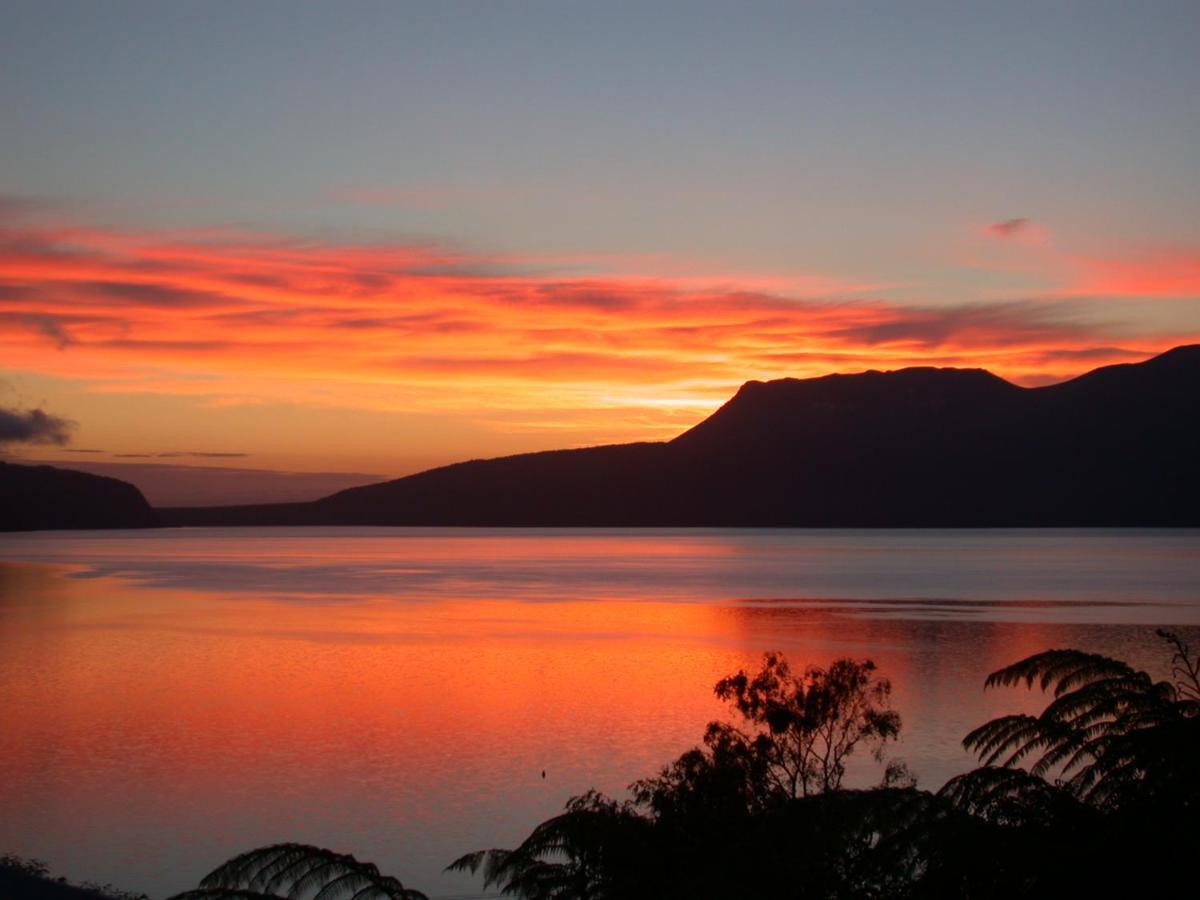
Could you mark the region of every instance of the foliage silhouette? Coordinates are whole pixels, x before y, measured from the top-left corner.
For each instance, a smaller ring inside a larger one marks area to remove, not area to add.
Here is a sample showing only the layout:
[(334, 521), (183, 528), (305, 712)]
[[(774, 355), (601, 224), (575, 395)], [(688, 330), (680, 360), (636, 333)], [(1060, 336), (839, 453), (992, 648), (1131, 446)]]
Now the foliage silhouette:
[(399, 880), (381, 874), (375, 865), (326, 849), (298, 843), (282, 843), (252, 850), (231, 859), (203, 878), (198, 889), (177, 895), (171, 900), (262, 900), (267, 897), (276, 900), (427, 900), (421, 891), (405, 888)]
[[(1119, 660), (1075, 650), (1052, 650), (1030, 656), (989, 675), (985, 687), (1037, 685), (1052, 696), (1039, 716), (1002, 716), (972, 731), (963, 743), (978, 753), (983, 766), (951, 780), (937, 793), (919, 790), (892, 764), (878, 787), (852, 791), (842, 786), (846, 760), (859, 745), (871, 748), (880, 762), (885, 744), (899, 735), (900, 719), (889, 707), (890, 686), (869, 661), (839, 660), (796, 677), (781, 654), (767, 654), (758, 673), (739, 672), (719, 681), (714, 690), (743, 718), (742, 726), (711, 722), (701, 745), (685, 753), (654, 776), (634, 783), (623, 802), (593, 791), (571, 799), (563, 813), (539, 824), (517, 848), (480, 850), (457, 858), (447, 869), (480, 874), (486, 887), (529, 900), (884, 900), (979, 900), (1162, 893), (1193, 876), (1192, 861), (1200, 830), (1200, 665), (1180, 636), (1159, 632), (1171, 646), (1174, 683), (1159, 681)], [(351, 857), (300, 844), (280, 844), (242, 854), (217, 869), (178, 900), (416, 900), (424, 896)]]
[[(938, 832), (929, 846), (930, 874), (939, 868), (944, 881), (983, 875), (992, 886), (1004, 884), (1007, 897), (1157, 894), (1193, 878), (1189, 863), (1200, 835), (1200, 703), (1197, 699), (1196, 662), (1178, 635), (1158, 632), (1172, 647), (1175, 684), (1159, 681), (1121, 661), (1073, 650), (1052, 650), (1029, 657), (990, 675), (986, 687), (1036, 684), (1053, 697), (1039, 716), (1002, 716), (969, 733), (963, 744), (978, 753), (984, 766), (950, 780), (938, 794), (959, 815), (958, 833)], [(977, 886), (972, 896), (1001, 896)]]
[(571, 800), (565, 813), (542, 823), (516, 850), (486, 850), (460, 857), (449, 868), (483, 874), (485, 885), (528, 900), (702, 900), (802, 898), (849, 900), (960, 898), (983, 900), (1159, 891), (1186, 875), (1199, 837), (1200, 667), (1178, 636), (1161, 633), (1172, 644), (1175, 684), (1160, 682), (1120, 661), (1075, 650), (1055, 650), (1031, 656), (988, 676), (986, 687), (1036, 683), (1054, 695), (1041, 716), (1004, 716), (976, 729), (964, 741), (985, 764), (932, 794), (903, 783), (903, 772), (891, 766), (882, 785), (866, 791), (842, 788), (846, 757), (863, 741), (877, 753), (899, 733), (899, 718), (887, 708), (890, 688), (870, 663), (845, 660), (794, 677), (781, 655), (769, 653), (755, 676), (739, 671), (715, 687), (748, 724), (747, 731), (726, 723), (710, 723), (703, 743), (651, 777), (634, 783), (624, 803), (593, 792)]
[(765, 776), (771, 788), (793, 798), (841, 788), (847, 759), (862, 741), (872, 748), (877, 761), (882, 760), (885, 742), (897, 739), (901, 725), (899, 714), (887, 708), (891, 692), (890, 681), (877, 675), (872, 660), (837, 659), (827, 670), (812, 665), (800, 676), (794, 675), (782, 653), (766, 653), (760, 671), (752, 677), (743, 670), (718, 682), (714, 690), (719, 698), (729, 701), (735, 710), (757, 730), (751, 734), (721, 723), (710, 724), (709, 733), (720, 730), (719, 740), (753, 746), (754, 752), (765, 760)]
[(538, 825), (524, 842), (513, 850), (493, 849), (474, 852), (458, 858), (446, 869), (482, 874), (485, 888), (498, 887), (503, 893), (526, 897), (598, 899), (641, 896), (646, 886), (647, 873), (641, 867), (650, 861), (645, 852), (649, 843), (649, 824), (627, 804), (620, 804), (594, 791), (569, 800), (564, 813)]
[(99, 884), (92, 882), (72, 883), (63, 877), (51, 875), (49, 865), (43, 860), (27, 858), (8, 853), (0, 855), (0, 898), (7, 900), (148, 900), (145, 894), (126, 891), (107, 884)]
[(1124, 662), (1074, 650), (1052, 650), (1032, 656), (989, 675), (986, 687), (1039, 684), (1043, 691), (1052, 689), (1054, 698), (1038, 716), (1014, 715), (997, 718), (967, 734), (963, 745), (978, 754), (985, 768), (950, 781), (944, 792), (950, 797), (985, 794), (994, 789), (986, 785), (1005, 785), (1005, 791), (1040, 790), (1035, 781), (999, 779), (986, 768), (997, 764), (1007, 770), (1028, 761), (1028, 771), (1036, 780), (1059, 774), (1058, 784), (1077, 799), (1099, 807), (1116, 807), (1164, 791), (1177, 793), (1182, 778), (1194, 784), (1197, 777), (1196, 739), (1200, 720), (1200, 699), (1194, 695), (1196, 669), (1187, 648), (1176, 635), (1160, 632), (1175, 647), (1174, 665), (1178, 682), (1154, 681), (1148, 673), (1135, 670)]
[[(929, 796), (905, 787), (868, 792), (839, 790), (848, 758), (861, 743), (871, 747), (880, 761), (885, 742), (899, 735), (900, 717), (887, 707), (891, 688), (871, 661), (837, 660), (827, 669), (812, 667), (795, 676), (781, 653), (767, 653), (757, 674), (740, 671), (718, 682), (713, 690), (743, 718), (743, 727), (713, 721), (706, 730), (703, 747), (693, 748), (653, 777), (631, 784), (631, 799), (621, 803), (593, 791), (569, 801), (565, 813), (540, 824), (518, 848), (477, 851), (456, 859), (448, 869), (482, 874), (485, 886), (525, 898), (712, 898), (786, 896), (803, 884), (806, 896), (824, 896), (827, 885), (880, 880), (870, 851), (927, 805)], [(755, 865), (770, 858), (782, 864)]]
[(1179, 635), (1159, 628), (1156, 633), (1172, 647), (1173, 651), (1171, 660), (1176, 689), (1181, 699), (1200, 702), (1200, 657), (1193, 657), (1189, 647)]

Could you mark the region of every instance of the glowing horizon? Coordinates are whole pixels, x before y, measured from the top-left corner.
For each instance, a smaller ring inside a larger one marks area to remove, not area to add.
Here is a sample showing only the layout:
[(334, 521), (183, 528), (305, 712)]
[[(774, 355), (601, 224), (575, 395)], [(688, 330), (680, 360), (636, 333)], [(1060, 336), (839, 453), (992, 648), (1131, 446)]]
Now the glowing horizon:
[[(68, 396), (122, 398), (127, 405), (173, 397), (217, 420), (239, 409), (280, 409), (371, 416), (398, 414), (417, 421), (467, 424), (457, 441), (428, 435), (396, 456), (424, 452), (431, 463), (489, 454), (486, 436), (500, 436), (500, 452), (671, 437), (703, 418), (748, 380), (930, 365), (985, 368), (1024, 386), (1063, 380), (1100, 365), (1137, 360), (1200, 338), (1200, 329), (1142, 322), (1130, 328), (1097, 316), (1094, 307), (1107, 288), (1100, 275), (1113, 272), (1113, 301), (1127, 301), (1139, 261), (1116, 259), (1094, 264), (1031, 300), (911, 306), (850, 289), (839, 296), (834, 277), (823, 277), (824, 296), (804, 296), (647, 274), (569, 275), (533, 269), (529, 262), (477, 257), (427, 244), (393, 245), (319, 242), (221, 229), (176, 233), (16, 222), (0, 233), (0, 283), (5, 293), (0, 339), (8, 370), (67, 387), (48, 411), (80, 422), (79, 450), (101, 441), (110, 458), (194, 454), (209, 463), (285, 454), (297, 437), (286, 429), (246, 451), (238, 427), (187, 450), (148, 426), (124, 438), (104, 433)], [(1200, 291), (1194, 260), (1151, 283), (1150, 289)], [(327, 469), (354, 457), (328, 442), (297, 467)], [(347, 445), (369, 438), (352, 430), (338, 436)], [(1154, 302), (1152, 290), (1133, 300)]]

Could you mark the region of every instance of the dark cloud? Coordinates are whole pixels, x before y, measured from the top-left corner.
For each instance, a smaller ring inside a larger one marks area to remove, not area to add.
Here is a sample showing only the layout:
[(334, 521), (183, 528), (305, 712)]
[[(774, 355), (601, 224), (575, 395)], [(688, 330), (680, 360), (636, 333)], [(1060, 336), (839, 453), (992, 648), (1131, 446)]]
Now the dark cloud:
[(60, 350), (72, 345), (77, 342), (66, 328), (61, 318), (50, 314), (31, 313), (20, 316), (22, 323), (29, 329), (52, 340)]
[(210, 314), (205, 317), (207, 321), (226, 323), (233, 325), (260, 325), (264, 326), (285, 325), (295, 322), (303, 322), (306, 318), (323, 315), (336, 314), (337, 310), (331, 307), (298, 306), (284, 309), (258, 309), (236, 312)]
[(242, 273), (231, 273), (227, 275), (228, 280), (237, 283), (253, 286), (281, 288), (289, 286), (288, 281), (284, 278), (267, 274), (251, 273)]
[(1030, 219), (1023, 217), (1019, 217), (996, 222), (988, 225), (986, 229), (987, 233), (997, 237), (1004, 238), (1010, 237), (1027, 228), (1031, 223)]
[(69, 448), (64, 452), (80, 454), (98, 454), (106, 452), (100, 449), (85, 449)]
[(91, 297), (132, 306), (191, 309), (244, 305), (243, 301), (215, 292), (182, 288), (169, 285), (103, 280), (95, 280), (75, 283), (73, 289), (86, 297)]
[(136, 350), (155, 350), (189, 352), (211, 352), (229, 349), (232, 344), (228, 341), (204, 340), (197, 341), (181, 340), (149, 340), (127, 339), (115, 339), (94, 342), (89, 345), (102, 348)]
[(1011, 347), (1035, 341), (1073, 341), (1090, 340), (1107, 329), (1107, 323), (1081, 320), (1081, 305), (1071, 302), (1012, 301), (936, 308), (911, 308), (893, 311), (891, 316), (880, 321), (834, 328), (825, 333), (844, 342), (871, 347), (884, 343), (907, 342), (927, 350), (937, 349), (950, 342), (971, 346)]
[(0, 445), (11, 443), (48, 444), (62, 446), (70, 440), (70, 431), (75, 427), (75, 423), (67, 419), (49, 414), (40, 409), (23, 410), (0, 408)]
[(332, 328), (351, 330), (402, 330), (435, 332), (476, 330), (484, 327), (477, 323), (446, 319), (441, 311), (417, 314), (397, 315), (383, 317), (373, 316), (339, 317), (328, 320), (327, 325)]
[(413, 266), (405, 269), (405, 274), (414, 276), (435, 277), (476, 278), (483, 279), (512, 277), (513, 268), (490, 262), (476, 262), (464, 260)]
[(606, 289), (602, 287), (580, 286), (558, 282), (538, 286), (532, 295), (522, 292), (508, 295), (505, 299), (516, 304), (527, 305), (531, 302), (545, 304), (560, 308), (574, 308), (600, 312), (621, 312), (634, 310), (646, 304), (647, 298), (637, 291)]
[(158, 453), (156, 457), (163, 458), (179, 458), (184, 457), (207, 458), (242, 458), (247, 457), (251, 454), (239, 452), (212, 452), (190, 451), (172, 451)]
[(394, 320), (386, 318), (372, 317), (357, 317), (353, 318), (343, 318), (334, 320), (328, 323), (333, 328), (356, 330), (360, 329), (367, 330), (388, 328), (394, 326)]

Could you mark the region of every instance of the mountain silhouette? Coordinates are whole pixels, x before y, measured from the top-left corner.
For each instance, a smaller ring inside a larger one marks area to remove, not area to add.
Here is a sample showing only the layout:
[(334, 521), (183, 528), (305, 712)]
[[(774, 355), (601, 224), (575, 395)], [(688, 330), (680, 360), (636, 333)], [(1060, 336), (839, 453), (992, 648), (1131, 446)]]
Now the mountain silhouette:
[(52, 529), (137, 528), (151, 527), (160, 524), (156, 514), (136, 487), (120, 480), (57, 467), (20, 465), (0, 461), (0, 531)]
[(983, 370), (923, 368), (747, 383), (713, 415), (671, 441), (540, 452), (453, 464), (384, 483), (348, 489), (310, 503), (160, 510), (165, 525), (316, 525), (949, 527), (972, 526), (1200, 526), (1200, 345), (1177, 348), (1145, 362), (1105, 367), (1061, 384), (1023, 389)]

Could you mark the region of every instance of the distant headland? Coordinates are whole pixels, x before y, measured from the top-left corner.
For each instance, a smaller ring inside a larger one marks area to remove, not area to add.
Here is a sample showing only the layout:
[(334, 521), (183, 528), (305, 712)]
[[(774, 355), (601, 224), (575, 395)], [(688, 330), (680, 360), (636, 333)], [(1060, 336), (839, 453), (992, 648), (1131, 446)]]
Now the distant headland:
[(54, 468), (0, 464), (0, 529), (270, 525), (874, 527), (1200, 526), (1200, 344), (1170, 350), (1145, 362), (1105, 367), (1060, 384), (1024, 389), (982, 370), (923, 368), (747, 383), (714, 414), (673, 440), (531, 453), (448, 465), (392, 481), (344, 490), (308, 503), (151, 509), (135, 488), (120, 481)]

